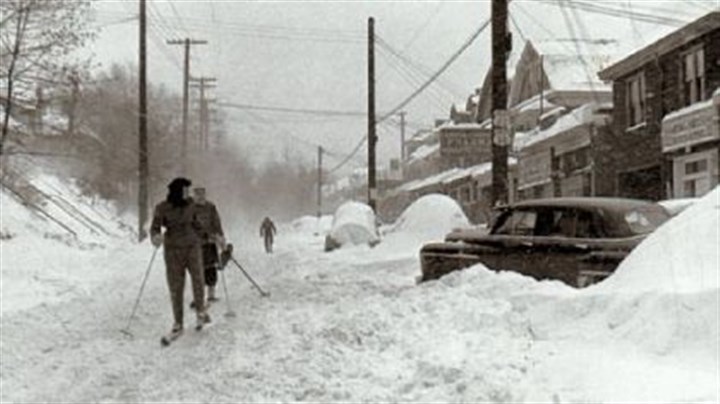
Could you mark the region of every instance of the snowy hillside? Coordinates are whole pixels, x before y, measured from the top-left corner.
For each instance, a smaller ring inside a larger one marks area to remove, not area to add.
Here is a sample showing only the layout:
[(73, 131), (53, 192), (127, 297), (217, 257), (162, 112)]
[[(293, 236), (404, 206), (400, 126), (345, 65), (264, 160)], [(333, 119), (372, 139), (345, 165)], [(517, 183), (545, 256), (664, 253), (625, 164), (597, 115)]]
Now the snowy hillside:
[[(636, 251), (612, 278), (592, 288), (577, 290), (555, 281), (538, 282), (511, 272), (494, 273), (479, 265), (418, 286), (414, 281), (419, 272), (417, 245), (436, 237), (415, 226), (398, 225), (374, 248), (364, 245), (323, 253), (323, 237), (307, 219), (280, 227), (275, 254), (265, 254), (257, 234), (236, 246), (236, 259), (271, 296), (261, 297), (235, 266), (222, 272), (229, 291), (210, 309), (214, 326), (199, 333), (190, 330), (169, 348), (159, 348), (158, 337), (169, 329), (172, 321), (161, 253), (154, 262), (129, 337), (120, 332), (125, 326), (153, 251), (151, 246), (122, 241), (88, 249), (43, 238), (42, 232), (9, 226), (15, 237), (2, 241), (2, 352), (0, 401), (7, 402), (351, 402), (368, 401), (552, 403), (639, 402), (718, 402), (718, 345), (717, 222), (719, 189), (672, 219)], [(421, 223), (428, 210), (406, 211), (404, 223)], [(453, 208), (446, 205), (432, 213), (444, 218)], [(225, 316), (232, 309), (237, 317)]]

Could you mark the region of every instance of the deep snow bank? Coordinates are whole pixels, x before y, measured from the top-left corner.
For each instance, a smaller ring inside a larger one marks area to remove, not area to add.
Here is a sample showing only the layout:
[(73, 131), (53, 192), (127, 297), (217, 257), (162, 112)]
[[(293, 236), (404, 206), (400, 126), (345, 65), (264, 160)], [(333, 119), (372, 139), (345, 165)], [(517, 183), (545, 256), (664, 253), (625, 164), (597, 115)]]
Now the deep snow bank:
[(422, 197), (415, 201), (401, 214), (390, 231), (392, 233), (398, 233), (419, 234), (432, 239), (441, 239), (454, 228), (470, 226), (470, 222), (456, 201), (447, 196), (438, 194), (430, 194)]
[(356, 260), (377, 260), (402, 259), (411, 257), (416, 258), (422, 245), (431, 241), (443, 240), (446, 234), (457, 228), (469, 227), (470, 223), (459, 205), (452, 198), (438, 194), (431, 194), (420, 198), (409, 206), (400, 216), (397, 221), (386, 229), (381, 243), (362, 257), (357, 257)]
[(720, 270), (719, 254), (720, 244), (720, 186), (681, 213), (663, 225), (639, 245), (620, 265), (613, 276), (595, 287), (598, 292), (626, 293), (661, 292), (677, 294), (699, 292), (711, 290), (717, 291), (720, 287), (718, 274)]
[(331, 247), (330, 249), (348, 245), (374, 244), (379, 241), (374, 212), (368, 205), (359, 202), (349, 201), (338, 207), (334, 215), (333, 220), (332, 227), (328, 236), (328, 242), (325, 247)]
[(0, 188), (0, 271), (2, 281), (0, 285), (2, 300), (0, 310), (2, 314), (34, 307), (46, 303), (63, 301), (88, 292), (96, 285), (115, 276), (106, 272), (105, 257), (108, 249), (120, 246), (130, 248), (133, 234), (132, 229), (114, 214), (111, 206), (107, 201), (95, 200), (81, 194), (75, 186), (53, 176), (37, 175), (31, 179), (33, 185), (42, 191), (46, 196), (39, 195), (31, 202), (36, 208), (23, 204), (25, 197), (13, 193), (5, 188)]

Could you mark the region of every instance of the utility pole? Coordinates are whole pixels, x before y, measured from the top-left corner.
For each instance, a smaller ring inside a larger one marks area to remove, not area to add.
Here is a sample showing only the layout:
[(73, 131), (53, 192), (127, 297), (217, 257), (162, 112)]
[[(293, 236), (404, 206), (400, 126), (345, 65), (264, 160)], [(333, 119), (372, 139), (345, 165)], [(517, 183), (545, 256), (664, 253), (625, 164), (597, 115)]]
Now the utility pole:
[(182, 123), (183, 131), (181, 159), (182, 161), (182, 168), (184, 172), (187, 172), (187, 159), (188, 115), (189, 93), (188, 95), (190, 62), (190, 46), (193, 45), (207, 44), (207, 41), (203, 40), (197, 40), (186, 38), (183, 40), (168, 40), (167, 43), (171, 45), (184, 45), (184, 66), (183, 89), (183, 110)]
[(368, 205), (376, 212), (376, 200), (377, 196), (376, 179), (376, 159), (375, 152), (377, 140), (376, 129), (375, 104), (375, 77), (374, 54), (374, 20), (371, 16), (368, 20)]
[(492, 206), (508, 203), (508, 148), (510, 141), (510, 126), (507, 108), (507, 88), (506, 65), (507, 54), (511, 46), (511, 39), (507, 29), (508, 11), (508, 0), (492, 0), (492, 115), (493, 119), (492, 132)]
[(139, 147), (138, 212), (138, 232), (139, 242), (142, 242), (147, 235), (144, 228), (148, 215), (148, 180), (149, 174), (148, 157), (147, 122), (146, 65), (147, 67), (146, 52), (146, 0), (140, 0), (139, 35), (139, 127), (138, 131)]
[(399, 111), (400, 118), (401, 140), (401, 162), (405, 162), (405, 117), (406, 113), (405, 111), (401, 111), (400, 113)]
[(217, 79), (213, 77), (202, 77), (198, 78), (191, 78), (190, 80), (199, 84), (192, 86), (196, 88), (199, 88), (200, 92), (199, 119), (200, 123), (198, 137), (198, 143), (200, 147), (206, 150), (209, 148), (208, 132), (208, 122), (209, 118), (208, 109), (208, 103), (205, 94), (205, 89), (215, 87), (213, 83), (217, 81)]
[(322, 146), (318, 146), (318, 159), (317, 182), (317, 216), (319, 220), (322, 215), (322, 186), (323, 182), (322, 175), (322, 164), (323, 150)]

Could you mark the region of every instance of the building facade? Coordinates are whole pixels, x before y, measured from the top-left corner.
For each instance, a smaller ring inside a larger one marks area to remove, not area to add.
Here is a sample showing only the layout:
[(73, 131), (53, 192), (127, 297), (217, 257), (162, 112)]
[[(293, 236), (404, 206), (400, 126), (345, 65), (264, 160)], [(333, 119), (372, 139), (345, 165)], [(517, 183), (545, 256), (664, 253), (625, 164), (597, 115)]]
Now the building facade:
[(718, 116), (717, 108), (712, 99), (720, 83), (720, 12), (713, 12), (641, 49), (600, 72), (598, 77), (613, 84), (614, 109), (612, 131), (600, 137), (602, 162), (609, 167), (606, 178), (615, 195), (659, 200), (666, 198), (702, 195), (718, 183), (718, 155), (719, 139), (717, 122)]

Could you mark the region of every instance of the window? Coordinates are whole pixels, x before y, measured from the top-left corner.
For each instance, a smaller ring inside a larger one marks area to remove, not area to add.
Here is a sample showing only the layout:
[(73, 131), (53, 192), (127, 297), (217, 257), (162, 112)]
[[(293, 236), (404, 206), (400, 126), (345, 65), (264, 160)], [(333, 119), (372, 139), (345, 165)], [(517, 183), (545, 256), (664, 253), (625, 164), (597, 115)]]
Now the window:
[(701, 196), (713, 189), (718, 184), (718, 171), (714, 168), (718, 166), (718, 153), (716, 149), (699, 152), (688, 155), (676, 157), (673, 163), (673, 197), (696, 197)]
[(628, 118), (628, 126), (631, 127), (645, 122), (645, 116), (646, 96), (645, 91), (646, 87), (644, 74), (641, 73), (629, 79), (627, 83), (627, 96)]
[(701, 101), (705, 98), (705, 66), (704, 49), (701, 47), (694, 50), (683, 55), (681, 68), (682, 88), (682, 104), (685, 106)]
[(707, 171), (707, 165), (708, 161), (706, 158), (702, 160), (698, 160), (686, 163), (685, 166), (685, 174), (689, 175), (690, 174), (694, 174), (703, 172)]
[(528, 211), (522, 211), (518, 210), (509, 213), (500, 219), (499, 225), (493, 233), (501, 235), (533, 235), (537, 216), (536, 212)]

